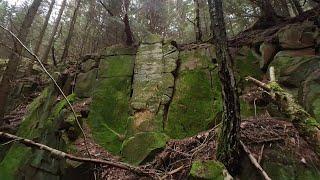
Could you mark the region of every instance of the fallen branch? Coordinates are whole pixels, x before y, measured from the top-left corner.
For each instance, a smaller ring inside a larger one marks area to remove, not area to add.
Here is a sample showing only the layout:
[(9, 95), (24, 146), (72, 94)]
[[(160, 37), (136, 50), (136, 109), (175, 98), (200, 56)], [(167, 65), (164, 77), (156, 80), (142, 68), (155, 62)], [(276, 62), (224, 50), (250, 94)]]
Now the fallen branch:
[(316, 153), (320, 156), (320, 124), (305, 110), (297, 103), (292, 95), (281, 88), (279, 84), (275, 82), (272, 82), (267, 84), (260, 81), (256, 79), (251, 77), (247, 77), (246, 80), (251, 82), (268, 92), (268, 94), (273, 102), (273, 103), (277, 105), (281, 112), (287, 116), (293, 124), (295, 128), (299, 131), (299, 133), (308, 143), (314, 147)]
[(78, 126), (81, 131), (82, 134), (84, 139), (85, 146), (89, 156), (91, 157), (90, 151), (89, 151), (87, 143), (87, 138), (85, 133), (78, 119), (75, 111), (73, 107), (67, 97), (64, 93), (62, 89), (58, 84), (57, 82), (53, 77), (48, 71), (37, 55), (34, 53), (28, 48), (26, 46), (13, 32), (1, 25), (0, 26), (1, 28), (9, 33), (15, 40), (19, 42), (26, 51), (38, 62), (43, 70), (48, 76), (52, 81), (59, 91), (63, 97), (66, 101), (72, 112)]
[(8, 133), (0, 132), (0, 139), (5, 139), (9, 141), (7, 142), (11, 142), (16, 141), (29, 147), (31, 147), (46, 151), (58, 158), (65, 159), (74, 160), (72, 161), (91, 163), (96, 164), (107, 165), (111, 166), (130, 171), (139, 175), (143, 175), (150, 176), (150, 173), (144, 171), (137, 167), (135, 167), (125, 163), (109, 161), (100, 159), (96, 159), (79, 157), (72, 155), (56, 149), (50, 147), (43, 144), (38, 143), (31, 140), (16, 136)]
[(268, 175), (263, 169), (254, 157), (250, 151), (241, 140), (240, 143), (243, 149), (247, 154), (252, 164), (258, 169), (260, 174), (264, 177), (265, 180), (271, 180), (271, 179)]
[(167, 173), (165, 173), (167, 174), (163, 176), (159, 179), (163, 180), (167, 178), (169, 176), (171, 176), (176, 173), (180, 171), (185, 168), (184, 164), (183, 166), (181, 166), (178, 168), (171, 171)]

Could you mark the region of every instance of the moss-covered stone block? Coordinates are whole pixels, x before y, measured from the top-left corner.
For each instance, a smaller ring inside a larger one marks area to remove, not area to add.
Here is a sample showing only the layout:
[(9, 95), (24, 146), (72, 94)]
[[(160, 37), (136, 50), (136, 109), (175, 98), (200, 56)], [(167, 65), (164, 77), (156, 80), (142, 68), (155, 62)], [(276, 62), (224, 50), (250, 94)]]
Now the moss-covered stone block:
[[(66, 143), (61, 137), (60, 125), (61, 125), (65, 117), (65, 114), (60, 112), (67, 106), (66, 100), (62, 100), (56, 103), (54, 88), (51, 87), (44, 90), (41, 95), (32, 102), (28, 107), (28, 112), (23, 121), (17, 133), (18, 136), (37, 141), (50, 147), (64, 151), (66, 147)], [(7, 153), (5, 157), (0, 164), (0, 179), (54, 179), (58, 179), (63, 171), (65, 160), (63, 159), (53, 159), (50, 154), (42, 150), (34, 150), (18, 143), (14, 143)], [(68, 97), (71, 102), (76, 99), (74, 94)]]
[(301, 82), (304, 81), (307, 76), (313, 72), (320, 68), (320, 57), (312, 56), (295, 56), (290, 53), (291, 52), (285, 51), (281, 51), (275, 56), (274, 61), (269, 65), (275, 67), (277, 79), (278, 79), (280, 83), (284, 85), (292, 88), (293, 87), (300, 87)]
[(134, 165), (138, 165), (142, 162), (154, 151), (161, 148), (165, 147), (166, 143), (169, 139), (169, 138), (166, 134), (162, 133), (150, 132), (143, 132), (135, 135), (135, 136), (128, 139), (123, 143), (122, 150), (122, 156), (124, 160), (125, 161), (129, 163)]
[(144, 38), (142, 41), (142, 43), (149, 44), (160, 43), (164, 40), (163, 39), (160, 35), (156, 34), (148, 33)]
[(118, 56), (113, 56), (105, 58), (100, 61), (99, 70), (99, 78), (119, 77), (127, 76), (131, 76), (133, 72), (134, 60), (134, 56), (128, 55), (120, 55)]
[(119, 154), (121, 148), (122, 142), (126, 133), (126, 127), (130, 112), (129, 108), (129, 104), (131, 89), (131, 78), (127, 77), (119, 77), (117, 78), (113, 78), (101, 79), (98, 84), (93, 94), (93, 101), (90, 108), (90, 113), (88, 118), (88, 122), (92, 131), (93, 136), (96, 142), (113, 154)]
[(80, 73), (77, 77), (77, 79), (75, 87), (75, 92), (79, 97), (83, 98), (90, 97), (92, 94), (92, 92), (96, 83), (97, 75), (98, 72), (97, 69), (93, 69), (88, 72), (84, 73)]
[(194, 180), (231, 180), (232, 178), (222, 163), (221, 163), (217, 161), (209, 160), (207, 161), (196, 161), (192, 163), (192, 166), (189, 174), (189, 178), (187, 179)]
[(180, 58), (181, 64), (175, 84), (175, 91), (168, 111), (167, 120), (165, 120), (165, 132), (172, 138), (183, 138), (192, 136), (213, 126), (219, 121), (222, 109), (221, 92), (221, 87), (216, 66), (213, 66), (211, 59), (206, 53), (202, 53), (203, 50), (195, 50), (188, 52), (184, 52), (180, 54)]
[(125, 47), (122, 45), (116, 45), (106, 48), (105, 55), (108, 56), (127, 55), (135, 55), (136, 53), (136, 48), (134, 47)]
[(200, 70), (195, 70), (193, 71), (186, 71), (181, 73), (178, 78), (176, 82), (176, 88), (174, 96), (170, 106), (168, 114), (168, 119), (165, 128), (165, 132), (172, 138), (182, 138), (192, 136), (198, 133), (207, 129), (210, 124), (216, 119), (216, 115), (220, 112), (222, 108), (221, 103), (220, 85), (218, 81), (212, 82), (211, 76), (208, 71)]

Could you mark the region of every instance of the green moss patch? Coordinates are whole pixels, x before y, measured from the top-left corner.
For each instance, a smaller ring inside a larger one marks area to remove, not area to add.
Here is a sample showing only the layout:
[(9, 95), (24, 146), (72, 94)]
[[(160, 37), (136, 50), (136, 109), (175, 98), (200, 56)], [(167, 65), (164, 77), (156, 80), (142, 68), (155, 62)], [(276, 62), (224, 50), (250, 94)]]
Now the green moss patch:
[(215, 120), (216, 116), (221, 110), (220, 90), (218, 86), (211, 87), (211, 80), (209, 72), (202, 70), (195, 70), (181, 73), (176, 83), (176, 91), (169, 109), (168, 116), (168, 121), (165, 128), (165, 132), (172, 138), (182, 138), (192, 136), (202, 131), (207, 129), (209, 125)]
[(134, 56), (126, 55), (123, 55), (119, 56), (114, 56), (108, 57), (105, 59), (101, 60), (99, 68), (99, 78), (118, 77), (127, 76), (131, 76), (133, 71), (134, 61)]
[[(18, 136), (34, 140), (41, 143), (60, 150), (65, 150), (66, 145), (59, 135), (58, 130), (65, 117), (65, 113), (61, 113), (67, 104), (65, 100), (62, 100), (56, 104), (55, 103), (56, 99), (54, 91), (52, 87), (51, 87), (44, 90), (41, 95), (32, 102), (28, 107), (28, 112), (23, 121), (17, 133)], [(17, 179), (17, 177), (23, 179), (47, 179), (58, 178), (61, 171), (64, 166), (64, 160), (55, 160), (47, 153), (41, 150), (34, 150), (18, 143), (14, 143), (7, 153), (0, 165), (0, 179)], [(67, 97), (71, 102), (76, 99), (74, 94)]]
[(126, 130), (127, 123), (129, 116), (129, 104), (131, 88), (131, 78), (127, 77), (112, 78), (104, 79), (100, 80), (94, 93), (93, 100), (90, 109), (90, 113), (88, 119), (89, 124), (91, 128), (93, 135), (97, 143), (98, 143), (112, 153), (116, 154), (120, 153), (121, 146)]
[(206, 180), (224, 180), (227, 176), (231, 177), (228, 173), (223, 164), (219, 162), (210, 160), (206, 161), (197, 161), (193, 162), (189, 176), (189, 179)]
[(144, 133), (139, 133), (135, 135), (135, 136), (128, 139), (123, 143), (122, 150), (122, 155), (125, 161), (134, 165), (138, 165), (148, 157), (152, 151), (165, 147), (166, 143), (169, 139), (169, 138), (166, 134), (162, 133), (150, 132), (142, 132)]

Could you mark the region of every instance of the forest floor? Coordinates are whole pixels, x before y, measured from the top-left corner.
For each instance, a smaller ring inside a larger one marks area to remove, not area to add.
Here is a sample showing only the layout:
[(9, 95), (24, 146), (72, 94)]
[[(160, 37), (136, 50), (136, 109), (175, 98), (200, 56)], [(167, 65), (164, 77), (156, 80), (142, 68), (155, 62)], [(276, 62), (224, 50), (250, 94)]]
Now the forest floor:
[[(311, 147), (299, 134), (296, 128), (289, 122), (282, 118), (272, 118), (267, 111), (260, 116), (243, 119), (241, 125), (241, 139), (251, 152), (258, 162), (268, 159), (275, 159), (274, 153), (275, 149), (283, 154), (289, 154), (298, 162), (316, 167), (317, 164), (320, 164), (320, 160)], [(219, 129), (219, 125), (208, 131), (203, 132), (191, 137), (179, 140), (171, 140), (167, 143), (166, 147), (155, 152), (143, 162), (140, 168), (158, 176), (158, 178), (167, 179), (183, 179), (187, 178), (194, 160), (216, 160), (215, 154), (217, 145), (217, 132)], [(97, 167), (92, 168), (91, 174), (102, 179), (140, 179), (143, 178), (129, 171), (109, 166)], [(91, 158), (108, 160), (113, 161), (121, 161), (120, 157), (112, 155), (94, 141), (89, 126), (84, 122), (83, 126), (87, 139), (87, 147), (90, 153)], [(27, 102), (21, 104), (14, 110), (6, 116), (10, 125), (7, 129), (16, 130), (25, 115), (26, 111)], [(248, 92), (243, 96), (246, 101), (250, 102), (254, 99), (259, 99), (258, 103), (262, 104), (267, 103), (256, 88), (248, 88)], [(74, 143), (77, 151), (71, 153), (81, 157), (89, 157), (87, 149), (83, 138), (79, 138)], [(74, 105), (74, 109), (78, 112), (88, 113), (88, 111), (91, 99), (89, 98)], [(278, 161), (283, 161), (284, 158), (279, 157)], [(243, 157), (246, 157), (245, 152)]]
[[(295, 158), (295, 161), (304, 163), (319, 164), (320, 160), (318, 156), (314, 152), (311, 147), (304, 139), (299, 136), (298, 132), (290, 122), (265, 116), (260, 116), (242, 120), (241, 127), (241, 139), (247, 146), (253, 155), (259, 162), (265, 159), (274, 159), (274, 155), (273, 153), (275, 149), (282, 151), (283, 153), (290, 152), (291, 156)], [(167, 143), (166, 147), (155, 156), (151, 162), (146, 162), (145, 165), (140, 166), (141, 169), (150, 169), (164, 179), (183, 179), (187, 178), (193, 161), (198, 160), (202, 161), (207, 160), (215, 160), (216, 144), (217, 135), (216, 131), (218, 128), (203, 132), (195, 136), (179, 140), (172, 140)], [(103, 167), (96, 168), (97, 175), (103, 179), (142, 179), (132, 172), (112, 167), (103, 166)], [(85, 130), (88, 136), (87, 142), (90, 153), (94, 158), (119, 161), (120, 158), (109, 153), (100, 146), (93, 140), (88, 126), (85, 126)], [(75, 142), (78, 151), (77, 155), (82, 156), (88, 156), (83, 139), (81, 138)]]

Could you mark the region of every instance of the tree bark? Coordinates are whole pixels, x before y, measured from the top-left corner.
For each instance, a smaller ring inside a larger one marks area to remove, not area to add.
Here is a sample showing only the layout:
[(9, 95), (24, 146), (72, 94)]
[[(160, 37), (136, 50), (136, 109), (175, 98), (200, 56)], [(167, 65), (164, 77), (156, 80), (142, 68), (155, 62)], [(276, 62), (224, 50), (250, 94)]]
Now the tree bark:
[(224, 163), (226, 167), (229, 171), (233, 175), (237, 173), (239, 167), (240, 145), (239, 136), (240, 138), (240, 111), (239, 96), (238, 96), (236, 80), (234, 75), (232, 58), (229, 52), (223, 11), (222, 0), (208, 0), (209, 8), (214, 36), (215, 43), (216, 49), (216, 53), (219, 65), (219, 75), (222, 86), (223, 107), (224, 113), (222, 121), (222, 127), (218, 142), (217, 157), (219, 161)]
[(277, 14), (283, 17), (290, 17), (290, 13), (287, 0), (277, 0), (273, 1), (275, 2), (275, 10)]
[(78, 13), (80, 6), (81, 0), (77, 0), (76, 8), (75, 9), (73, 13), (72, 19), (70, 25), (67, 38), (66, 38), (64, 50), (61, 58), (61, 62), (64, 62), (68, 56), (72, 38), (74, 33), (75, 24), (77, 19)]
[(44, 23), (41, 29), (37, 44), (36, 45), (34, 51), (35, 54), (38, 55), (41, 44), (42, 44), (43, 38), (45, 34), (46, 28), (47, 30), (48, 23), (52, 13), (55, 2), (55, 0), (51, 0), (51, 1), (47, 15), (46, 15)]
[(127, 45), (130, 46), (134, 43), (133, 33), (132, 33), (129, 20), (128, 14), (130, 2), (130, 0), (124, 0), (123, 3), (124, 3), (125, 13), (123, 20), (125, 26), (126, 42)]
[(195, 27), (196, 33), (196, 40), (197, 42), (201, 42), (202, 40), (202, 32), (201, 27), (200, 12), (200, 7), (199, 0), (194, 0), (195, 6), (195, 12), (196, 16), (195, 21), (196, 19), (195, 23), (196, 29)]
[(58, 30), (59, 25), (62, 17), (62, 15), (66, 6), (66, 0), (63, 0), (62, 4), (61, 5), (57, 19), (55, 21), (53, 29), (50, 36), (48, 45), (45, 50), (43, 55), (42, 58), (43, 63), (47, 63), (47, 60), (49, 56), (50, 51), (54, 41), (55, 36)]
[[(13, 85), (12, 83), (14, 79), (19, 65), (22, 59), (22, 58), (21, 54), (23, 49), (22, 45), (16, 42), (14, 42), (15, 53), (11, 53), (7, 67), (3, 75), (2, 79), (0, 83), (0, 125), (4, 123), (2, 120), (4, 116), (8, 103), (8, 98), (10, 94), (11, 88)], [(29, 8), (27, 13), (23, 21), (18, 34), (18, 38), (22, 41), (20, 42), (26, 43), (28, 34), (29, 34), (30, 29), (42, 0), (34, 0), (30, 7)]]
[(261, 14), (260, 18), (259, 19), (254, 25), (254, 26), (250, 28), (254, 29), (262, 29), (267, 28), (276, 24), (281, 19), (276, 13), (276, 12), (271, 3), (271, 0), (251, 0), (251, 2), (255, 4), (260, 8)]

